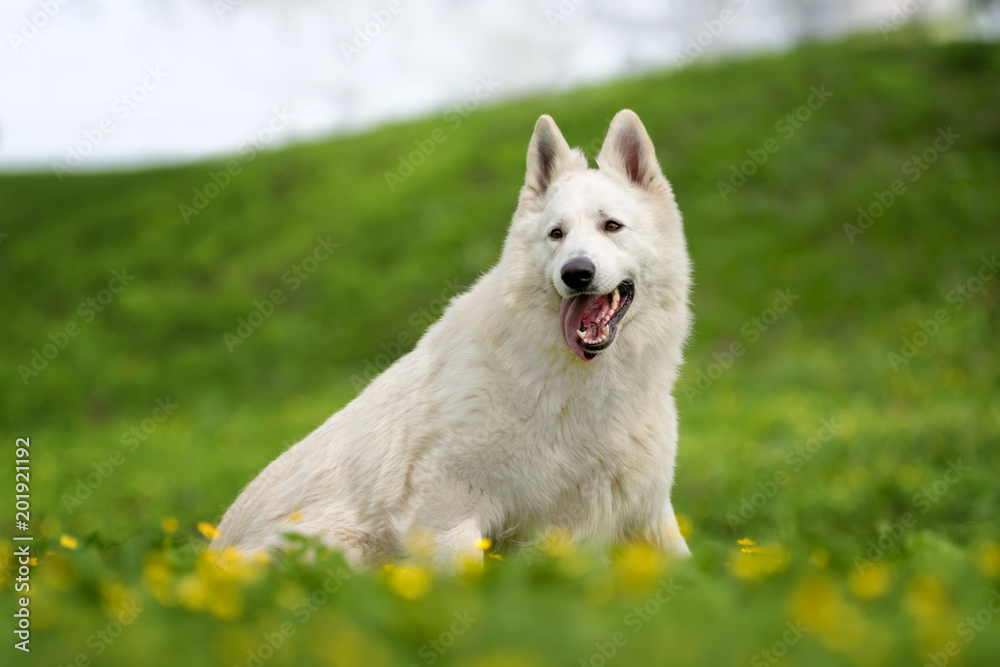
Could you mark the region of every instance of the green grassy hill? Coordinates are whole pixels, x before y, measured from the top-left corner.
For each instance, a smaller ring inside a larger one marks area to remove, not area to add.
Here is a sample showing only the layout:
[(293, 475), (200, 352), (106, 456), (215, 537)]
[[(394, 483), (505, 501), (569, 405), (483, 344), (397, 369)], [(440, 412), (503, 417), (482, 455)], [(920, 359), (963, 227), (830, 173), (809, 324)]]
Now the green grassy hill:
[[(8, 447), (0, 472), (13, 480), (15, 437), (31, 437), (31, 520), (35, 551), (32, 653), (14, 664), (92, 664), (357, 665), (849, 665), (990, 664), (1000, 650), (1000, 581), (1000, 384), (1000, 268), (1000, 46), (976, 44), (931, 45), (864, 38), (488, 106), (461, 118), (438, 116), (319, 143), (237, 156), (234, 176), (223, 161), (132, 173), (0, 176), (0, 298), (5, 307), (0, 357), (8, 375), (0, 403)], [(505, 553), (478, 578), (448, 581), (406, 571), (339, 574), (336, 555), (274, 571), (247, 567), (221, 574), (199, 559), (198, 521), (212, 522), (263, 466), (351, 399), (362, 382), (408, 349), (451, 297), (496, 261), (523, 177), (525, 152), (535, 118), (545, 112), (593, 158), (614, 112), (627, 106), (642, 117), (681, 206), (697, 275), (693, 301), (697, 324), (680, 387), (681, 441), (675, 503), (696, 558), (671, 564), (639, 549), (620, 553), (612, 566), (553, 544), (540, 559)], [(5, 539), (4, 606), (13, 609), (16, 567)]]

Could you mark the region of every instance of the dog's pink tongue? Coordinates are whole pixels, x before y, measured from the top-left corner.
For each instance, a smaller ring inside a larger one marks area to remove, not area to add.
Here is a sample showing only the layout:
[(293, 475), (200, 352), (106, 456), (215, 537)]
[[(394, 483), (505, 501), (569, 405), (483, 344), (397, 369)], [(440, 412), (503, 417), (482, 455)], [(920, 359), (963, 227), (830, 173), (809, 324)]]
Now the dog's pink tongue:
[(574, 353), (582, 359), (589, 361), (581, 345), (581, 341), (577, 332), (582, 322), (586, 331), (591, 336), (596, 335), (596, 321), (603, 304), (607, 302), (607, 295), (580, 295), (562, 300), (560, 308), (560, 321), (565, 341)]

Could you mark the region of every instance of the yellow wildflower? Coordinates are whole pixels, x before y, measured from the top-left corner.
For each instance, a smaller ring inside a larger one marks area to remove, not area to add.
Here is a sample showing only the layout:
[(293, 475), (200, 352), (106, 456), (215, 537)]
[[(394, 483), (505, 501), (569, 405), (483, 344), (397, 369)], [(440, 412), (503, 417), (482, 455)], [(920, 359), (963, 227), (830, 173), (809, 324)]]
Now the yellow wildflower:
[(410, 567), (406, 568), (394, 567), (388, 571), (388, 582), (391, 588), (403, 598), (414, 600), (421, 598), (429, 591), (431, 580), (430, 574), (424, 569), (417, 567)]
[(180, 579), (177, 589), (177, 595), (179, 600), (188, 608), (197, 610), (204, 608), (209, 598), (209, 591), (203, 580), (199, 577), (193, 574), (188, 574)]
[(619, 580), (627, 587), (631, 589), (639, 589), (653, 584), (659, 576), (662, 566), (662, 558), (660, 552), (649, 543), (637, 543), (628, 546), (615, 562), (615, 569)]
[(788, 550), (779, 545), (762, 546), (748, 546), (741, 547), (741, 551), (730, 558), (727, 567), (734, 576), (747, 581), (756, 581), (786, 569), (790, 561), (790, 556)]
[(1000, 545), (990, 542), (986, 542), (979, 547), (976, 551), (976, 568), (984, 575), (990, 577), (996, 577), (1000, 576)]
[(173, 597), (170, 585), (172, 574), (172, 570), (161, 552), (151, 552), (146, 556), (143, 566), (143, 574), (147, 587), (162, 604), (168, 605), (173, 603)]
[(77, 538), (64, 534), (60, 537), (59, 543), (65, 548), (73, 550), (77, 549), (79, 545)]
[(554, 527), (547, 530), (542, 540), (542, 545), (545, 551), (549, 556), (556, 557), (565, 557), (570, 555), (574, 550), (569, 532), (561, 528)]
[(918, 619), (931, 620), (940, 618), (948, 609), (947, 593), (943, 584), (939, 579), (929, 574), (918, 574), (909, 584), (907, 588), (904, 606), (909, 613)]
[(116, 619), (125, 611), (129, 608), (129, 604), (137, 598), (136, 594), (128, 589), (120, 583), (103, 583), (101, 586), (102, 606), (106, 614), (109, 618)]
[(208, 599), (208, 606), (210, 610), (214, 615), (223, 620), (233, 620), (237, 618), (241, 615), (243, 608), (242, 600), (237, 591), (232, 588), (228, 587), (214, 592)]
[(861, 572), (856, 569), (851, 573), (848, 583), (853, 594), (860, 598), (873, 598), (881, 596), (887, 590), (890, 577), (889, 569), (882, 562), (876, 562), (866, 566)]
[(800, 583), (789, 601), (789, 618), (801, 619), (802, 623), (818, 632), (823, 633), (830, 631), (838, 624), (842, 611), (843, 604), (840, 596), (829, 578), (819, 575), (815, 575), (807, 578)]
[(455, 562), (457, 574), (479, 576), (484, 570), (484, 555), (480, 550), (469, 552), (464, 552), (458, 555)]
[(219, 536), (219, 532), (215, 526), (207, 522), (202, 521), (197, 524), (197, 528), (207, 539), (214, 539)]
[(202, 553), (198, 566), (199, 571), (206, 580), (214, 583), (223, 584), (254, 580), (263, 575), (265, 571), (260, 561), (249, 558), (236, 547), (228, 546), (219, 551), (208, 550)]

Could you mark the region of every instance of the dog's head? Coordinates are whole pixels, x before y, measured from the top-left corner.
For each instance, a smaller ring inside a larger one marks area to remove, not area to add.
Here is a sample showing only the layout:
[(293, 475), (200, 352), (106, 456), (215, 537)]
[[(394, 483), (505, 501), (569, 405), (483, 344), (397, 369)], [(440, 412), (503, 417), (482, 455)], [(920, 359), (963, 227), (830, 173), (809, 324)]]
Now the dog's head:
[(661, 173), (650, 137), (636, 114), (626, 109), (614, 116), (597, 160), (598, 169), (590, 170), (581, 151), (571, 149), (550, 116), (543, 116), (537, 121), (528, 151), (526, 180), (504, 254), (519, 256), (523, 275), (536, 278), (543, 271), (542, 298), (559, 304), (558, 326), (567, 345), (581, 360), (590, 361), (613, 345), (621, 329), (647, 311), (682, 308), (683, 314), (663, 312), (667, 317), (680, 315), (686, 329), (686, 298), (689, 269), (680, 216), (669, 184)]

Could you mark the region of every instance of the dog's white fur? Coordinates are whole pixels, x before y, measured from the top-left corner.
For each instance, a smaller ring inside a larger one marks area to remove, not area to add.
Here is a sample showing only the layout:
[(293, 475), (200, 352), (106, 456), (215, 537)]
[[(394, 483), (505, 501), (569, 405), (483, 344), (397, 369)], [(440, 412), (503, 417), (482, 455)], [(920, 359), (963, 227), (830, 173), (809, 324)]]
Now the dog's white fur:
[[(614, 117), (593, 171), (580, 150), (571, 150), (550, 116), (538, 119), (529, 147), (527, 178), (498, 264), (450, 304), (443, 317), (427, 331), (414, 350), (396, 362), (341, 411), (269, 465), (243, 492), (223, 518), (213, 548), (269, 549), (283, 544), (283, 532), (317, 535), (359, 565), (415, 556), (421, 543), (439, 568), (452, 569), (459, 562), (482, 561), (479, 538), (522, 537), (549, 526), (563, 529), (577, 540), (604, 544), (644, 538), (679, 556), (689, 554), (670, 501), (677, 441), (677, 416), (672, 394), (689, 328), (690, 267), (679, 210), (655, 157), (653, 145), (638, 116), (626, 109)], [(593, 292), (610, 292), (625, 278), (634, 281), (636, 295), (613, 344), (589, 363), (574, 355), (564, 339), (559, 324), (561, 298), (572, 294), (559, 275), (567, 258), (589, 257), (597, 267)], [(626, 226), (612, 235), (603, 228), (609, 217)], [(565, 233), (560, 241), (548, 237), (557, 223)]]

